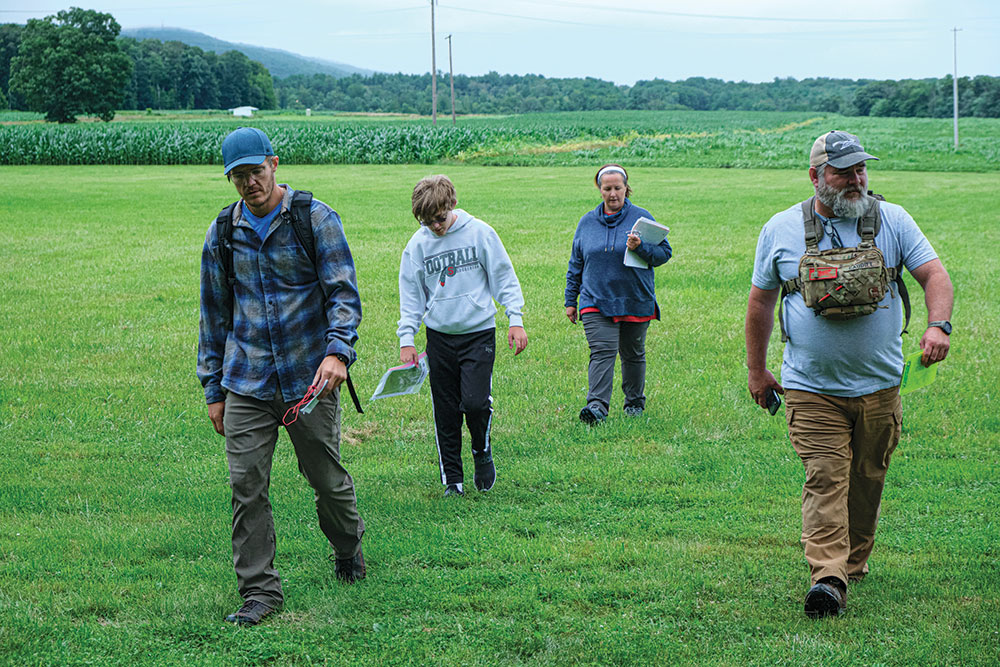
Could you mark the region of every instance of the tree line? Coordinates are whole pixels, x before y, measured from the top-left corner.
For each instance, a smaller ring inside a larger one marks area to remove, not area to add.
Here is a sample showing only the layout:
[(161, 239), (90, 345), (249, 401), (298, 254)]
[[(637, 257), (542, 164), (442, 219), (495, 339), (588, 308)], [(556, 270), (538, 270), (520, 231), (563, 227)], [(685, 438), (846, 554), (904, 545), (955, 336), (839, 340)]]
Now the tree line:
[[(339, 78), (327, 74), (297, 75), (275, 80), (264, 66), (236, 50), (218, 54), (179, 42), (119, 37), (120, 27), (110, 14), (73, 8), (49, 17), (29, 20), (26, 26), (0, 23), (0, 108), (44, 111), (48, 120), (71, 123), (78, 114), (92, 114), (109, 120), (117, 109), (214, 109), (250, 105), (263, 109), (301, 109), (422, 114), (431, 114), (431, 75), (392, 74), (356, 75)], [(482, 76), (455, 76), (456, 112), (463, 115), (598, 110), (672, 110), (821, 111), (860, 116), (945, 117), (952, 115), (952, 77), (897, 81), (820, 78), (779, 78), (763, 83), (735, 82), (695, 76), (681, 81), (643, 80), (630, 87), (594, 78), (549, 78), (538, 75), (501, 75), (494, 71)], [(960, 116), (1000, 117), (1000, 77), (978, 76), (958, 79)], [(438, 111), (451, 110), (447, 95), (441, 95)]]
[[(681, 81), (643, 80), (630, 87), (592, 78), (549, 78), (538, 75), (503, 75), (494, 72), (479, 76), (454, 76), (457, 114), (492, 114), (600, 110), (672, 110), (821, 111), (857, 116), (949, 117), (952, 113), (952, 77), (894, 81), (812, 78), (802, 80), (779, 78), (763, 83), (735, 82), (695, 76)], [(421, 75), (395, 74), (354, 75), (340, 78), (320, 74), (276, 79), (274, 83), (279, 107), (291, 109), (305, 108), (362, 112), (432, 113), (430, 73)], [(1000, 76), (959, 77), (960, 112), (961, 116), (1000, 117)], [(438, 112), (451, 111), (446, 85), (438, 87), (446, 93), (439, 96)]]

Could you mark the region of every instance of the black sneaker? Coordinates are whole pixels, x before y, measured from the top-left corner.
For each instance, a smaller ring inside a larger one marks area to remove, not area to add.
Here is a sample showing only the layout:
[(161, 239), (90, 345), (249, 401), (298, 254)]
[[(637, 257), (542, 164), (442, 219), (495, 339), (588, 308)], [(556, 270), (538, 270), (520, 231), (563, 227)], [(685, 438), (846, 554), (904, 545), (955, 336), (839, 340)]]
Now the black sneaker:
[(844, 612), (846, 605), (846, 585), (835, 577), (825, 577), (810, 588), (805, 598), (804, 609), (807, 616), (816, 619), (828, 616), (837, 616)]
[(643, 407), (632, 405), (624, 407), (624, 414), (629, 417), (638, 417), (643, 415), (644, 409)]
[(366, 574), (366, 568), (362, 552), (359, 548), (358, 552), (354, 557), (341, 559), (335, 557), (335, 566), (334, 568), (337, 579), (346, 583), (353, 583), (365, 578)]
[(463, 496), (464, 493), (460, 485), (456, 484), (449, 484), (446, 488), (444, 495), (445, 497), (454, 496)]
[(605, 416), (596, 410), (588, 406), (580, 410), (579, 418), (582, 422), (589, 425), (593, 425), (601, 423), (605, 420)]
[(490, 450), (478, 455), (474, 455), (475, 470), (474, 477), (474, 483), (477, 489), (482, 492), (488, 491), (492, 489), (496, 480), (496, 471)]
[(264, 618), (274, 612), (273, 608), (263, 603), (256, 600), (247, 600), (237, 612), (229, 615), (224, 619), (228, 622), (242, 626), (253, 626), (258, 624)]

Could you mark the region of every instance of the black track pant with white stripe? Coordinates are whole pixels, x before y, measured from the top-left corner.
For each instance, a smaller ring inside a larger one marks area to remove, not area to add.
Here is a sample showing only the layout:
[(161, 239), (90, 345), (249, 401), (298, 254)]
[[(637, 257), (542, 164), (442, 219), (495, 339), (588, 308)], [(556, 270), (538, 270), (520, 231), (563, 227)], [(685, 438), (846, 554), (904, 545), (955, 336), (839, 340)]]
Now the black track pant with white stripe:
[(442, 484), (463, 484), (462, 447), (462, 424), (463, 414), (470, 433), (473, 454), (477, 455), (490, 450), (490, 430), (493, 410), (491, 392), (492, 373), (495, 355), (495, 328), (467, 334), (446, 334), (427, 328), (427, 356), (429, 368), (438, 454)]

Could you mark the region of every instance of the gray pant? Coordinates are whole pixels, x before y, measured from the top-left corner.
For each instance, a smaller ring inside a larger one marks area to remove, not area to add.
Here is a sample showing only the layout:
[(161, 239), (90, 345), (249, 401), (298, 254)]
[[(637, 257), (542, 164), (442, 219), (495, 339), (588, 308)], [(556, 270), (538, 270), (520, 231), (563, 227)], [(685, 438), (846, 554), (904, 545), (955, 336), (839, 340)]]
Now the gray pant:
[(590, 349), (590, 360), (588, 370), (588, 386), (587, 405), (605, 416), (608, 412), (612, 390), (615, 360), (617, 355), (621, 356), (622, 389), (624, 396), (624, 407), (635, 406), (643, 409), (645, 405), (644, 387), (645, 381), (645, 340), (649, 322), (617, 322), (596, 312), (582, 314), (581, 318)]
[[(270, 401), (263, 401), (229, 392), (226, 399), (224, 418), (226, 448), (232, 491), (233, 522), (232, 539), (234, 564), (240, 593), (244, 600), (255, 600), (276, 608), (282, 605), (283, 597), (279, 575), (273, 564), (276, 543), (273, 519), (268, 494), (273, 453), (283, 415), (294, 403), (285, 403), (279, 395)], [(315, 491), (315, 499), (320, 528), (340, 558), (353, 557), (360, 548), (364, 524), (357, 511), (353, 480), (341, 464), (339, 452), (340, 428), (339, 389), (318, 403), (310, 414), (300, 414), (295, 422), (286, 428), (294, 448), (300, 471)]]

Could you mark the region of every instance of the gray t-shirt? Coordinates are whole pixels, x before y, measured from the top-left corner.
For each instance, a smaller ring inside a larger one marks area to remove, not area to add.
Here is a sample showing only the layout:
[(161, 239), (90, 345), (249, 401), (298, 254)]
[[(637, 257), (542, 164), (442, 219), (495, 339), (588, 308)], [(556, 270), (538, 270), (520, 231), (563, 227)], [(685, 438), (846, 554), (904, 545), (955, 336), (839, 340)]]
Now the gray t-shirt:
[[(780, 382), (786, 388), (844, 397), (857, 397), (898, 385), (903, 365), (901, 330), (903, 325), (901, 301), (894, 283), (875, 313), (846, 321), (831, 321), (816, 315), (805, 303), (800, 292), (784, 299), (784, 318), (789, 339), (784, 350)], [(768, 290), (779, 289), (781, 282), (797, 277), (799, 260), (805, 252), (804, 226), (800, 203), (772, 217), (764, 226), (758, 239), (752, 282), (758, 288)], [(882, 226), (875, 240), (889, 267), (903, 265), (910, 271), (938, 257), (912, 218), (901, 206), (881, 201)], [(831, 222), (836, 228), (845, 247), (856, 246), (860, 241), (856, 219), (832, 218)], [(819, 244), (821, 250), (831, 248), (830, 236), (825, 233)]]

